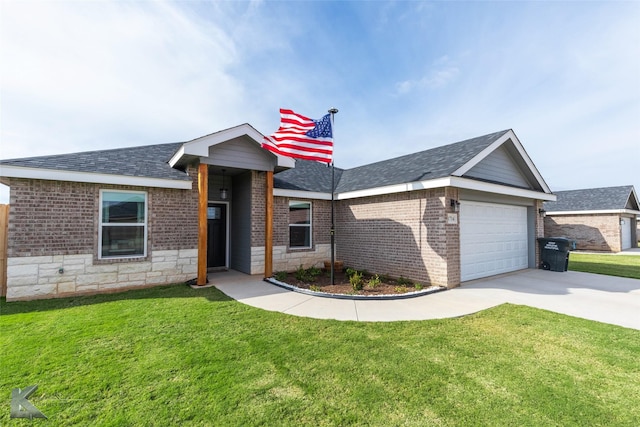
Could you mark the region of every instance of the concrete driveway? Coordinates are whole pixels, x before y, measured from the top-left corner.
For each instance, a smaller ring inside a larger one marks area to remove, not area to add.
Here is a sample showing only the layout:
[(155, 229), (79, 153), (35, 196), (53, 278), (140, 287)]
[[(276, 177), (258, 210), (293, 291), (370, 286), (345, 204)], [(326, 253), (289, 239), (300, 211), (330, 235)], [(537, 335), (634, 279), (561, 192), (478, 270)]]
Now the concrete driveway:
[(312, 318), (363, 321), (425, 320), (463, 316), (505, 303), (520, 304), (573, 316), (640, 330), (640, 280), (569, 271), (564, 273), (531, 269), (466, 283), (458, 288), (414, 298), (383, 301), (344, 300), (312, 296), (286, 290), (266, 282), (255, 276), (249, 276), (233, 271), (211, 275), (210, 279), (219, 290), (239, 302), (267, 310)]

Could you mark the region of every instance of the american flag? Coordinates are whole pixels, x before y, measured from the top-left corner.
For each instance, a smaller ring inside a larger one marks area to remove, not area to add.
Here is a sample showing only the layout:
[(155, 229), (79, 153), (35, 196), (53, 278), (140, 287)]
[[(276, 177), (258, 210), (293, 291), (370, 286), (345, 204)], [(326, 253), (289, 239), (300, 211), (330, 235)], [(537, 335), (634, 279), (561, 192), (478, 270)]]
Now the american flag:
[(333, 145), (333, 140), (330, 113), (318, 120), (314, 120), (286, 109), (280, 109), (281, 119), (280, 128), (270, 136), (265, 136), (262, 147), (277, 154), (289, 157), (328, 163), (332, 163)]

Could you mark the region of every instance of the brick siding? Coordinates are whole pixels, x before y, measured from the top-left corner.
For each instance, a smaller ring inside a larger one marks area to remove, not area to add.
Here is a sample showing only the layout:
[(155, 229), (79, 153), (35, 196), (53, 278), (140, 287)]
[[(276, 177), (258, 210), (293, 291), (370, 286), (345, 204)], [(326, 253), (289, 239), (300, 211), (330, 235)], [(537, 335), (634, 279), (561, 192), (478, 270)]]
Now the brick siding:
[(251, 184), (251, 247), (264, 247), (265, 243), (265, 224), (266, 218), (265, 214), (266, 208), (266, 173), (259, 171), (252, 171)]
[(149, 193), (149, 238), (152, 251), (161, 250), (173, 250), (197, 248), (198, 234), (198, 210), (197, 169), (189, 168), (186, 172), (193, 178), (192, 190), (184, 190), (153, 188), (148, 189)]
[(619, 252), (621, 248), (620, 216), (616, 214), (594, 214), (590, 215), (547, 215), (544, 220), (544, 233), (546, 237), (566, 237), (576, 241), (576, 249), (581, 250), (606, 251)]
[[(65, 255), (95, 253), (97, 261), (99, 214), (99, 195), (101, 189), (140, 191), (146, 191), (148, 195), (148, 251), (197, 248), (197, 202), (198, 198), (197, 189), (185, 190), (57, 181), (18, 179), (12, 178), (10, 184), (10, 215), (8, 231), (8, 257)], [(190, 173), (196, 173), (191, 168)]]
[(8, 231), (8, 257), (37, 256), (44, 256), (68, 254), (80, 254), (98, 252), (94, 246), (97, 239), (97, 229), (96, 224), (98, 212), (97, 205), (99, 185), (94, 184), (69, 182), (10, 178), (10, 213)]
[(450, 287), (459, 285), (459, 224), (447, 224), (446, 218), (451, 209), (448, 205), (449, 198), (457, 198), (456, 189), (442, 188), (430, 190), (418, 191), (340, 201), (336, 213), (336, 225), (337, 257), (348, 266), (394, 277), (404, 277), (424, 284), (443, 285)]

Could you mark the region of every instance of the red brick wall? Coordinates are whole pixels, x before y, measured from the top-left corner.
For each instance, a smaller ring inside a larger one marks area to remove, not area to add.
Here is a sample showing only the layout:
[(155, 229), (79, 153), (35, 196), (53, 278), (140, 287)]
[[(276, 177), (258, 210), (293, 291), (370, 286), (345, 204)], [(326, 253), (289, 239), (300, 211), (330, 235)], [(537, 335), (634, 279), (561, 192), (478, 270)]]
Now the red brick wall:
[(453, 212), (448, 203), (449, 198), (457, 198), (457, 189), (437, 189), (362, 198), (340, 201), (336, 213), (336, 225), (337, 256), (348, 266), (394, 277), (402, 276), (424, 284), (446, 285), (451, 287), (459, 285), (459, 224), (447, 224), (447, 213)]
[(620, 225), (620, 216), (615, 214), (595, 214), (593, 215), (547, 215), (544, 220), (544, 233), (546, 237), (566, 237), (576, 241), (576, 249), (581, 250), (608, 251), (617, 252), (621, 250)]
[(115, 185), (104, 185), (98, 184), (12, 178), (10, 182), (10, 214), (8, 236), (8, 257), (56, 255), (93, 254), (97, 257), (98, 247), (99, 195), (100, 189), (116, 189), (148, 192), (148, 249), (153, 250), (165, 250), (193, 248), (197, 247), (197, 189), (182, 190)]

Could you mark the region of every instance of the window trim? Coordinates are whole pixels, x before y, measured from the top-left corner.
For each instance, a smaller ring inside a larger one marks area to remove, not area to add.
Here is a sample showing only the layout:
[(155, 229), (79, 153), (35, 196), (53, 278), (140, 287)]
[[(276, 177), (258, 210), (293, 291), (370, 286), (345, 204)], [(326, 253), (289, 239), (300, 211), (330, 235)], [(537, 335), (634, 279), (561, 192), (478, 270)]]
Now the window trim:
[[(292, 204), (309, 204), (309, 224), (293, 224), (292, 225), (290, 215), (288, 220), (288, 248), (292, 250), (307, 250), (313, 248), (313, 205), (312, 201), (304, 200), (289, 200), (288, 207), (288, 214), (289, 216)], [(291, 226), (296, 227), (308, 227), (309, 231), (309, 246), (291, 246)]]
[[(100, 189), (99, 193), (98, 220), (98, 229), (97, 260), (139, 259), (147, 257), (148, 221), (148, 193), (145, 191), (140, 191), (113, 189)], [(144, 195), (144, 223), (103, 223), (103, 193), (122, 193)], [(143, 225), (143, 254), (116, 256), (102, 256), (102, 243), (103, 227), (123, 227), (140, 226)]]

